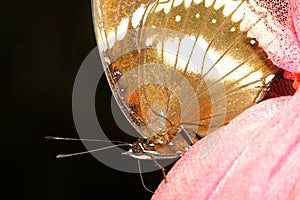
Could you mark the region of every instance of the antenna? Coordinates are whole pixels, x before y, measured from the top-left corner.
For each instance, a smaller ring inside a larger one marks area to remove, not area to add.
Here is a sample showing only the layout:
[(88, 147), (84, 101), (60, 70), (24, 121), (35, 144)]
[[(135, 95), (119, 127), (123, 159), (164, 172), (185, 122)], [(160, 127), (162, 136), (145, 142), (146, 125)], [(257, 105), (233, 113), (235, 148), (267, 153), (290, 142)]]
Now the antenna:
[(108, 142), (113, 142), (121, 144), (126, 144), (130, 146), (132, 145), (130, 143), (122, 142), (124, 141), (111, 140), (107, 140), (93, 139), (77, 138), (66, 138), (62, 137), (50, 136), (45, 136), (46, 139), (53, 140), (58, 140), (73, 141), (81, 141), (96, 142), (105, 142), (110, 143)]
[(57, 140), (74, 141), (79, 141), (96, 142), (115, 142), (120, 144), (118, 144), (109, 146), (95, 149), (81, 152), (74, 153), (68, 154), (59, 154), (55, 157), (58, 158), (64, 158), (69, 157), (86, 154), (99, 151), (108, 149), (116, 147), (125, 146), (132, 146), (132, 144), (120, 141), (116, 141), (112, 140), (113, 141), (107, 140), (91, 139), (87, 139), (71, 138), (67, 138), (52, 136), (47, 136), (44, 138), (51, 140)]
[(127, 144), (116, 144), (118, 145), (114, 145), (105, 147), (92, 150), (85, 151), (76, 153), (66, 154), (60, 154), (55, 157), (57, 158), (64, 158), (74, 156), (85, 154), (99, 151), (108, 149), (121, 146), (131, 146)]

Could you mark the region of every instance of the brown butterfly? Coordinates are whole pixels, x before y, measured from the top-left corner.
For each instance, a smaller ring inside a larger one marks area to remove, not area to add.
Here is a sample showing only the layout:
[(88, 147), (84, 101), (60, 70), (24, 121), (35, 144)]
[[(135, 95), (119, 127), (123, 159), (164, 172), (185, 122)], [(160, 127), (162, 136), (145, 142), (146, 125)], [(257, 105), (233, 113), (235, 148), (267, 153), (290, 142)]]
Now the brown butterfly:
[(168, 0), (147, 0), (137, 1), (95, 0), (93, 4), (94, 24), (97, 42), (100, 50), (101, 59), (113, 94), (124, 114), (142, 137), (137, 142), (132, 144), (129, 155), (139, 158), (155, 159), (176, 157), (183, 154), (190, 145), (227, 123), (250, 106), (260, 101), (264, 95), (277, 70), (267, 58), (257, 42), (249, 32), (261, 19), (247, 19), (248, 6), (246, 1), (222, 0)]
[[(262, 19), (250, 16), (250, 10), (245, 0), (136, 0), (129, 1), (108, 0), (93, 0), (93, 14), (95, 33), (102, 63), (113, 94), (124, 115), (141, 136), (137, 141), (131, 144), (119, 142), (119, 146), (129, 146), (129, 150), (126, 154), (139, 159), (151, 159), (159, 166), (157, 159), (177, 158), (187, 151), (190, 146), (202, 138), (226, 124), (246, 109), (258, 102), (263, 98), (271, 81), (274, 77), (278, 70), (268, 59), (256, 40), (251, 35), (251, 31)], [(52, 137), (49, 139), (62, 139)]]

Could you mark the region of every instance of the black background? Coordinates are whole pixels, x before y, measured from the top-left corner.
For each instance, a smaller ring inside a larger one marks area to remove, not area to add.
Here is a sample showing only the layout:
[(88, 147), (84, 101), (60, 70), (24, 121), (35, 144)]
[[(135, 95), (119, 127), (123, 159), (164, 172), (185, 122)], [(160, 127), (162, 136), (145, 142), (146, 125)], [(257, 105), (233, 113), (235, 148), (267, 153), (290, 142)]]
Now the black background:
[[(120, 172), (105, 166), (89, 154), (81, 156), (62, 159), (54, 158), (59, 153), (70, 153), (86, 150), (80, 142), (73, 142), (46, 140), (44, 136), (51, 135), (65, 137), (78, 137), (74, 124), (72, 114), (72, 90), (76, 74), (83, 60), (96, 45), (92, 21), (91, 4), (89, 0), (74, 1), (68, 0), (39, 1), (31, 0), (29, 1), (6, 1), (1, 3), (1, 74), (5, 87), (2, 97), (5, 101), (3, 108), (5, 116), (4, 130), (1, 135), (1, 166), (5, 168), (1, 170), (1, 181), (4, 186), (2, 196), (8, 195), (10, 199), (102, 199), (109, 195), (112, 199), (118, 197), (136, 199), (149, 199), (152, 195), (143, 188), (138, 175)], [(105, 79), (100, 85), (105, 89), (99, 89), (97, 95), (97, 107), (110, 107), (110, 92)], [(163, 178), (160, 171), (144, 175), (146, 185), (154, 190)], [(108, 110), (101, 109), (101, 113), (107, 130), (122, 136), (123, 133), (117, 130)]]

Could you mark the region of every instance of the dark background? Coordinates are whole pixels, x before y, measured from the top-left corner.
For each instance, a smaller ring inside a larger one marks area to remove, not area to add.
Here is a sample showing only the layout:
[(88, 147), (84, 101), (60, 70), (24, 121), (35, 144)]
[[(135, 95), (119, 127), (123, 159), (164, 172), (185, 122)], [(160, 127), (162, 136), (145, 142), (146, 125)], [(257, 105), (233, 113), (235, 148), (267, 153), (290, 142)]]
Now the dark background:
[[(1, 3), (1, 72), (4, 89), (2, 97), (5, 101), (3, 105), (5, 120), (3, 124), (5, 128), (1, 135), (2, 146), (1, 155), (1, 176), (2, 188), (1, 197), (8, 195), (9, 199), (102, 199), (109, 195), (112, 199), (118, 197), (136, 199), (149, 199), (152, 195), (143, 188), (138, 174), (131, 174), (117, 171), (105, 166), (90, 155), (86, 155), (62, 159), (54, 158), (59, 153), (70, 153), (86, 150), (80, 142), (73, 142), (46, 140), (44, 136), (51, 135), (65, 137), (78, 137), (74, 124), (72, 114), (72, 90), (76, 74), (83, 60), (96, 45), (92, 21), (91, 4), (89, 0), (72, 1), (68, 0), (53, 0), (49, 1), (43, 0), (37, 1), (31, 0), (29, 1), (6, 1)], [(103, 80), (97, 94), (97, 107), (110, 107), (110, 91), (105, 80)], [(106, 129), (123, 137), (122, 132), (116, 128), (108, 109), (100, 112), (102, 123), (106, 125)], [(146, 185), (154, 190), (163, 178), (160, 171), (144, 175)]]

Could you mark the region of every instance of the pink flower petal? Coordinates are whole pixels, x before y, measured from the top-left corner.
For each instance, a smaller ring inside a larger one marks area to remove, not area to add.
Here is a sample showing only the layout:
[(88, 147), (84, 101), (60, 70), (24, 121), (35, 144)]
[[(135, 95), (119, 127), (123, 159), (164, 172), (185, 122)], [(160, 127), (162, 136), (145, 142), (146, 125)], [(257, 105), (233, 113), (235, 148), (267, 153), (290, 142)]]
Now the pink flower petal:
[(297, 36), (298, 40), (298, 45), (300, 42), (300, 1), (298, 0), (291, 0), (291, 13), (292, 23), (294, 30), (294, 31)]
[(155, 193), (152, 199), (265, 199), (300, 199), (300, 177), (300, 90), (292, 97), (283, 97), (267, 100), (258, 104), (247, 110), (222, 129), (219, 140), (216, 145), (208, 156), (204, 158), (200, 158), (200, 153), (206, 141), (202, 141), (196, 144), (179, 160), (168, 174), (167, 179), (167, 183), (162, 182)]
[(270, 59), (277, 66), (288, 71), (292, 72), (296, 71), (300, 63), (300, 56), (299, 29), (300, 25), (299, 8), (299, 0), (250, 0), (249, 3), (252, 8), (253, 14), (262, 18), (260, 23), (258, 23), (252, 30), (251, 28), (251, 33), (255, 36), (268, 55)]

